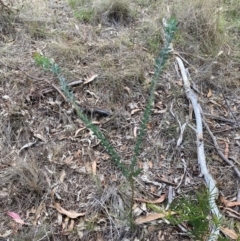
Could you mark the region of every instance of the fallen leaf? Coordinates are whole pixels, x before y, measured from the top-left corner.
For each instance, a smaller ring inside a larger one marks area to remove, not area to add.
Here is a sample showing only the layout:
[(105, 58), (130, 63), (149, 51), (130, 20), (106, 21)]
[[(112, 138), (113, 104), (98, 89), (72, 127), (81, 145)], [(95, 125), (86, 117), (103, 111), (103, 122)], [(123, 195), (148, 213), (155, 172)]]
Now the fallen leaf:
[(160, 110), (153, 110), (153, 113), (156, 114), (161, 114), (166, 112), (167, 110), (167, 108)]
[(221, 195), (220, 199), (222, 203), (224, 203), (225, 206), (228, 207), (240, 206), (240, 201), (236, 202), (232, 202), (227, 200), (222, 196)]
[(78, 129), (75, 133), (74, 137), (77, 137), (78, 133), (87, 128), (85, 127)]
[(34, 133), (33, 135), (37, 138), (41, 140), (46, 143), (47, 141), (47, 140), (42, 134), (38, 133)]
[(85, 80), (83, 84), (86, 84), (91, 82), (96, 78), (97, 78), (98, 75), (96, 74), (94, 75), (93, 75), (87, 79)]
[(227, 159), (229, 158), (229, 146), (228, 142), (225, 141), (225, 145), (224, 154)]
[(89, 95), (96, 97), (94, 98), (98, 99), (97, 95), (93, 92), (88, 90), (86, 90), (86, 93), (91, 94)]
[(153, 168), (153, 164), (152, 161), (148, 161), (149, 168), (152, 169)]
[(79, 31), (79, 26), (76, 24), (74, 24), (77, 31)]
[(55, 203), (54, 206), (58, 212), (67, 216), (70, 218), (74, 219), (81, 216), (83, 216), (87, 213), (78, 213), (74, 211), (68, 211), (61, 207), (62, 206), (58, 203)]
[(230, 229), (221, 227), (222, 228), (220, 228), (223, 233), (227, 236), (234, 240), (238, 239), (238, 235), (234, 232), (236, 231)]
[(137, 137), (137, 133), (138, 127), (135, 126), (133, 132), (134, 137), (136, 138)]
[(22, 147), (21, 148), (19, 151), (20, 152), (24, 149), (28, 148), (36, 144), (37, 141), (35, 140), (36, 141), (32, 142), (26, 144)]
[(64, 169), (63, 169), (60, 174), (59, 180), (61, 180), (59, 181), (63, 183), (66, 176), (66, 173)]
[(87, 172), (87, 173), (92, 174), (92, 164), (90, 162), (86, 162), (84, 165)]
[(218, 57), (224, 53), (222, 50), (218, 52), (220, 53), (217, 54), (217, 58)]
[(62, 214), (58, 213), (57, 216), (57, 224), (60, 225), (61, 225), (63, 221), (63, 217)]
[(151, 213), (146, 216), (137, 218), (135, 221), (136, 224), (141, 224), (153, 221), (157, 219), (163, 218), (169, 215), (172, 215), (176, 213), (174, 212), (168, 212), (164, 213)]
[(62, 224), (62, 229), (64, 232), (65, 234), (65, 231), (67, 228), (69, 220), (69, 217), (65, 217), (64, 222)]
[(97, 165), (96, 161), (93, 161), (92, 164), (92, 171), (93, 175), (96, 175), (96, 169)]
[(152, 201), (139, 198), (135, 198), (134, 200), (142, 202), (150, 203), (154, 204), (157, 203), (162, 203), (165, 199), (166, 198), (166, 194), (164, 194), (159, 198), (157, 199)]
[(25, 224), (25, 223), (17, 213), (13, 212), (7, 212), (7, 215), (13, 218), (14, 221), (20, 224)]
[(132, 92), (129, 87), (125, 86), (124, 88), (128, 93), (129, 96), (131, 96)]
[(147, 123), (147, 127), (148, 129), (152, 129), (153, 127), (154, 126), (152, 122), (148, 122), (150, 123)]
[(212, 95), (212, 90), (210, 88), (207, 95), (207, 98), (210, 98)]
[(142, 110), (140, 109), (135, 109), (131, 111), (131, 115), (132, 115)]
[(184, 81), (180, 80), (176, 82), (178, 83), (177, 84), (182, 87), (183, 86), (183, 82)]

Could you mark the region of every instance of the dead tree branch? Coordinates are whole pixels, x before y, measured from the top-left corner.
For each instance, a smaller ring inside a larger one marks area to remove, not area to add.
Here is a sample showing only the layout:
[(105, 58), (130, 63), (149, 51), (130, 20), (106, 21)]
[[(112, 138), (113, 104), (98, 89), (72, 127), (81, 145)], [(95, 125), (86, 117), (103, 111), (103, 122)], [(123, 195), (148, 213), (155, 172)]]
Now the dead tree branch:
[[(204, 177), (207, 186), (210, 193), (209, 200), (210, 205), (212, 214), (220, 221), (221, 215), (218, 208), (216, 204), (216, 200), (219, 194), (219, 192), (216, 186), (215, 181), (212, 176), (209, 172), (207, 167), (205, 155), (204, 150), (203, 134), (203, 130), (201, 112), (201, 107), (198, 102), (197, 97), (190, 87), (190, 83), (188, 79), (186, 74), (186, 70), (182, 61), (180, 57), (176, 57), (177, 62), (180, 69), (182, 78), (183, 80), (185, 92), (186, 96), (192, 104), (195, 115), (196, 121), (197, 148), (198, 158), (198, 163), (200, 167), (201, 172)], [(218, 239), (220, 227), (216, 224), (214, 224), (213, 228), (212, 228), (210, 237), (209, 237), (208, 241), (215, 241)]]

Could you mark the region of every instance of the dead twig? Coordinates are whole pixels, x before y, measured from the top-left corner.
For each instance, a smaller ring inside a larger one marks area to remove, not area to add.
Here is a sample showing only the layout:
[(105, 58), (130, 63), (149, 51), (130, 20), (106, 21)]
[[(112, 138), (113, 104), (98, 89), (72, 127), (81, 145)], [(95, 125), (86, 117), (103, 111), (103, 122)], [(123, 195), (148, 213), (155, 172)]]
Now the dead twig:
[(221, 87), (220, 87), (223, 97), (230, 112), (235, 121), (235, 122), (240, 129), (240, 125), (236, 117), (232, 111), (228, 103), (226, 96), (225, 96), (224, 92)]
[[(72, 87), (80, 84), (84, 82), (80, 79), (80, 80), (69, 82), (71, 83), (67, 83), (69, 84), (67, 85)], [(45, 94), (49, 93), (55, 90), (51, 88), (48, 89), (43, 91), (42, 93)]]
[[(218, 116), (216, 116), (209, 114), (205, 113), (203, 114), (209, 118), (216, 120), (223, 121), (221, 122), (226, 122), (231, 125), (237, 124), (236, 123), (236, 121), (226, 118)], [(240, 129), (240, 126), (238, 126), (239, 127)]]
[(234, 165), (232, 161), (227, 158), (226, 157), (221, 151), (219, 146), (215, 137), (211, 131), (205, 119), (203, 117), (203, 122), (206, 129), (211, 137), (215, 148), (219, 156), (229, 165), (231, 166), (229, 167), (233, 167), (234, 170), (238, 177), (240, 178), (240, 172), (236, 166)]
[(223, 130), (214, 131), (213, 133), (216, 134), (217, 133), (228, 132), (233, 130), (240, 129), (239, 127), (233, 127)]

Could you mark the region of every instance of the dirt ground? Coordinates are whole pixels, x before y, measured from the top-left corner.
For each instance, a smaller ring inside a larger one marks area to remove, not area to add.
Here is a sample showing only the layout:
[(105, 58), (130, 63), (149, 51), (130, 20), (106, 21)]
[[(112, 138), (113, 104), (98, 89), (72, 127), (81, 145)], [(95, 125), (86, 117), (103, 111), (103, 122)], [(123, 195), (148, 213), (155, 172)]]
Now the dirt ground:
[[(173, 225), (163, 218), (137, 225), (133, 232), (128, 225), (128, 214), (131, 197), (131, 191), (129, 183), (93, 134), (78, 117), (72, 106), (61, 96), (54, 86), (60, 87), (56, 77), (35, 64), (33, 57), (35, 53), (43, 54), (56, 62), (61, 67), (62, 73), (69, 83), (79, 81), (71, 87), (79, 105), (88, 110), (87, 115), (97, 125), (119, 153), (125, 166), (130, 164), (136, 138), (149, 92), (149, 85), (154, 72), (154, 60), (163, 43), (159, 41), (158, 45), (148, 39), (154, 39), (158, 30), (162, 35), (161, 22), (156, 26), (148, 22), (149, 16), (160, 10), (141, 5), (137, 9), (133, 20), (125, 22), (111, 22), (85, 23), (77, 20), (67, 1), (35, 1), (21, 7), (16, 18), (10, 20), (6, 18), (0, 25), (0, 178), (0, 240), (99, 240), (192, 240), (186, 232), (191, 226)], [(135, 201), (134, 210), (136, 218), (144, 216), (152, 211), (145, 200), (155, 200), (164, 196), (163, 202), (154, 204), (163, 211), (173, 199), (196, 192), (205, 186), (204, 180), (198, 167), (195, 128), (195, 118), (184, 92), (180, 74), (173, 54), (166, 65), (156, 90), (154, 106), (137, 165), (143, 170), (135, 179)], [(228, 201), (239, 201), (240, 185), (236, 170), (240, 165), (240, 90), (239, 59), (236, 50), (225, 44), (214, 56), (205, 54), (198, 55), (192, 44), (184, 45), (178, 34), (173, 43), (174, 50), (183, 58), (209, 127), (216, 139), (220, 150), (233, 165), (229, 165), (220, 157), (208, 132), (204, 129), (205, 152), (209, 171), (215, 179), (220, 192), (218, 206), (224, 218), (222, 226), (234, 231), (238, 235), (240, 230), (238, 205), (231, 207), (225, 205), (220, 198), (224, 197)], [(18, 223), (9, 217), (6, 212), (15, 212), (24, 220), (24, 224)], [(181, 125), (188, 123), (184, 131), (182, 144), (177, 147)], [(179, 28), (184, 31), (184, 22), (180, 21)], [(240, 40), (239, 33), (236, 37), (236, 42)]]

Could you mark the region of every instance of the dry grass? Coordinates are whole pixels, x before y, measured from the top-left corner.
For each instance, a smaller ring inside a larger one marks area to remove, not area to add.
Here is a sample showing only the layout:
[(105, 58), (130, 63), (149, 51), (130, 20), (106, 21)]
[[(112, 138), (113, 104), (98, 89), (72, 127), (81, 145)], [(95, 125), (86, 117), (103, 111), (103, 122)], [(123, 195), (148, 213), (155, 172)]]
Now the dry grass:
[[(83, 80), (95, 74), (99, 76), (90, 83), (73, 87), (76, 98), (83, 105), (111, 110), (115, 113), (111, 119), (102, 119), (96, 116), (91, 116), (118, 150), (124, 163), (129, 164), (135, 140), (134, 133), (139, 125), (148, 93), (148, 89), (154, 68), (154, 59), (164, 41), (162, 26), (162, 18), (174, 15), (179, 22), (179, 29), (173, 46), (189, 63), (188, 67), (193, 79), (201, 93), (200, 100), (205, 112), (233, 119), (217, 84), (221, 86), (235, 115), (239, 119), (239, 36), (238, 1), (234, 0), (226, 2), (201, 0), (187, 0), (183, 4), (178, 1), (146, 1), (137, 0), (132, 2), (103, 0), (82, 1), (78, 0), (64, 1), (14, 1), (10, 7), (19, 11), (13, 15), (1, 15), (0, 32), (0, 159), (0, 176), (2, 181), (0, 185), (0, 211), (5, 214), (8, 210), (16, 212), (27, 222), (32, 224), (36, 222), (36, 226), (23, 226), (16, 224), (5, 215), (0, 216), (0, 234), (4, 235), (10, 230), (12, 240), (64, 240), (64, 236), (71, 240), (121, 240), (125, 238), (137, 237), (141, 240), (190, 240), (179, 235), (179, 230), (163, 221), (159, 224), (148, 224), (136, 228), (135, 232), (129, 232), (127, 214), (130, 203), (130, 188), (127, 182), (89, 130), (85, 129), (70, 106), (54, 91), (44, 95), (42, 91), (50, 88), (44, 79), (58, 85), (57, 80), (50, 74), (36, 67), (32, 59), (33, 52), (39, 52), (55, 60), (60, 66), (68, 81)], [(136, 197), (153, 200), (169, 190), (169, 185), (158, 180), (166, 177), (171, 182), (177, 184), (182, 177), (183, 168), (180, 156), (182, 150), (176, 149), (176, 141), (179, 136), (179, 125), (169, 110), (174, 99), (173, 109), (181, 123), (185, 122), (189, 107), (171, 59), (168, 63), (156, 92), (155, 114), (151, 117), (143, 150), (138, 164), (151, 181), (160, 182), (159, 186), (144, 181), (141, 176), (136, 179)], [(195, 133), (189, 128), (184, 135), (183, 149), (188, 167), (188, 173), (181, 187), (181, 191), (187, 194), (202, 185), (196, 160), (195, 143)], [(229, 196), (235, 195), (236, 181), (232, 171), (222, 163), (218, 163), (212, 143), (206, 138), (207, 153), (210, 160), (209, 165), (212, 173), (217, 180), (222, 193)], [(232, 158), (238, 160), (239, 154), (236, 140), (237, 130), (222, 132), (216, 137), (232, 140), (229, 145)], [(52, 207), (57, 201), (63, 208), (81, 213), (86, 212), (85, 216), (75, 219), (71, 230), (71, 221)], [(231, 126), (208, 119), (210, 126), (214, 131), (220, 131)], [(144, 204), (136, 202), (136, 210), (144, 210)], [(25, 145), (34, 141), (34, 145), (19, 151)], [(205, 98), (210, 88), (213, 94), (211, 98)], [(235, 220), (233, 220), (229, 228), (233, 228)], [(93, 172), (96, 163), (96, 174)]]
[[(181, 26), (180, 31), (180, 41), (182, 37), (182, 39), (186, 44), (186, 51), (198, 54), (217, 54), (222, 47), (226, 40), (227, 33), (224, 30), (224, 21), (221, 6), (219, 0), (210, 1), (204, 0), (202, 1), (197, 0), (185, 2), (187, 6), (184, 8), (180, 7), (180, 3), (173, 6), (173, 12), (176, 17), (179, 21)], [(180, 43), (184, 45), (183, 41)]]
[(106, 25), (116, 24), (119, 25), (127, 25), (132, 22), (134, 17), (134, 13), (131, 9), (131, 4), (126, 0), (122, 1), (114, 0), (98, 0), (86, 1), (82, 0), (78, 1), (74, 0), (69, 0), (69, 4), (71, 5), (74, 10), (75, 17), (80, 20), (86, 22), (91, 22), (92, 24), (96, 24), (100, 23)]

